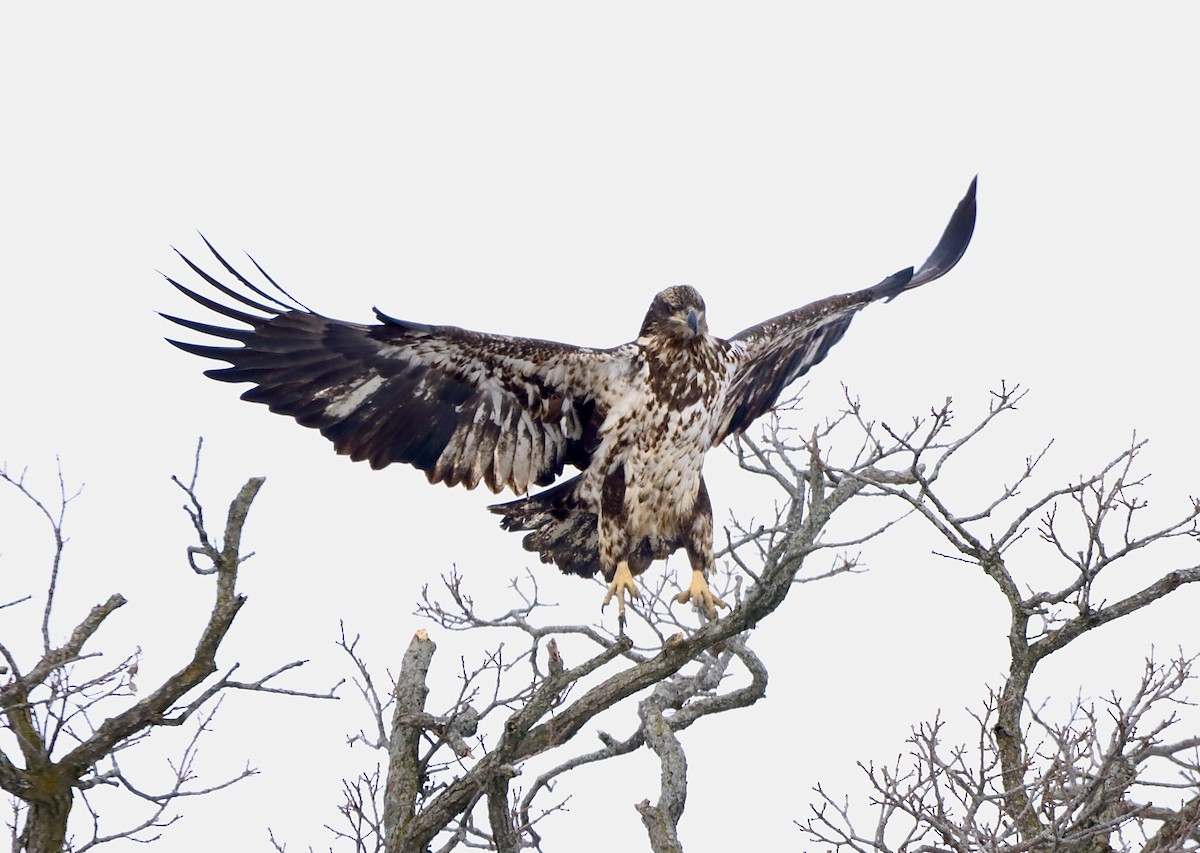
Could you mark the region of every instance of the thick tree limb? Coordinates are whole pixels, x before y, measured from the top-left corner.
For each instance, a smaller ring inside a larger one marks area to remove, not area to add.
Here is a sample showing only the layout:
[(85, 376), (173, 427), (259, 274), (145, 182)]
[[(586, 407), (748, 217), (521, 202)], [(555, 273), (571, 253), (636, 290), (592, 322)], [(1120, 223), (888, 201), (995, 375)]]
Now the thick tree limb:
[(422, 730), (419, 721), (423, 713), (428, 690), (426, 680), (436, 646), (423, 629), (414, 635), (405, 654), (395, 689), (395, 705), (388, 752), (388, 768), (383, 815), (387, 848), (392, 851), (416, 849), (406, 843), (415, 816), (418, 797), (425, 782), (425, 769), (418, 755)]

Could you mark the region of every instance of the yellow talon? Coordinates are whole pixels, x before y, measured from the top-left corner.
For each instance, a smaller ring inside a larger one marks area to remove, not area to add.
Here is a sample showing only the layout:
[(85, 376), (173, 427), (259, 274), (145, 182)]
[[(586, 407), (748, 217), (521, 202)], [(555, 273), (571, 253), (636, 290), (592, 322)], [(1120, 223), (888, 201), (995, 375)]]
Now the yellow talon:
[(713, 594), (707, 582), (703, 571), (693, 570), (691, 582), (688, 589), (680, 593), (675, 599), (679, 604), (691, 603), (703, 609), (710, 619), (716, 619), (718, 607), (728, 609), (730, 607), (721, 599)]
[(602, 611), (616, 595), (618, 603), (619, 624), (623, 630), (625, 622), (625, 595), (627, 591), (631, 599), (640, 600), (640, 594), (626, 561), (620, 561), (618, 565), (612, 581), (609, 585), (604, 599), (602, 603)]

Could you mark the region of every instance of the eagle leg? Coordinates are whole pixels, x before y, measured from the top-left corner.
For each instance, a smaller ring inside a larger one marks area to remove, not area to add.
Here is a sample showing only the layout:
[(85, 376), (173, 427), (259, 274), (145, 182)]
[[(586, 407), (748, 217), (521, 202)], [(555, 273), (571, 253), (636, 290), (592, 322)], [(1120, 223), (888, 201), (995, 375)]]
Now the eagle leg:
[(628, 565), (627, 561), (622, 560), (618, 564), (613, 578), (608, 587), (601, 609), (608, 605), (615, 595), (618, 602), (618, 619), (621, 632), (624, 633), (626, 603), (625, 595), (627, 591), (631, 599), (640, 600), (640, 594)]
[(728, 605), (720, 598), (713, 594), (708, 584), (703, 571), (698, 569), (693, 569), (691, 582), (688, 589), (680, 593), (675, 600), (681, 604), (691, 603), (703, 609), (710, 619), (715, 619), (717, 615), (717, 608), (730, 609)]

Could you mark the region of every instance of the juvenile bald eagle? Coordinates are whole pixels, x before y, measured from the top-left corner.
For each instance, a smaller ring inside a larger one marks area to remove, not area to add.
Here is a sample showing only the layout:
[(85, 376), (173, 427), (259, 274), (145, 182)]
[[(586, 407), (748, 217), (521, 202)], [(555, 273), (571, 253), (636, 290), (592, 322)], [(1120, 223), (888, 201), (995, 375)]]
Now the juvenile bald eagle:
[(826, 357), (859, 309), (939, 278), (955, 265), (970, 242), (975, 220), (974, 180), (932, 253), (918, 271), (908, 267), (869, 288), (816, 301), (723, 339), (710, 335), (702, 296), (690, 286), (671, 286), (654, 297), (635, 341), (605, 350), (409, 322), (375, 311), (379, 324), (348, 323), (319, 315), (295, 300), (254, 263), (272, 289), (252, 284), (204, 241), (235, 285), (226, 285), (181, 255), (185, 263), (212, 288), (240, 307), (219, 302), (168, 278), (171, 284), (201, 305), (247, 328), (229, 328), (163, 315), (180, 326), (242, 346), (206, 346), (170, 340), (178, 348), (231, 365), (206, 371), (215, 380), (253, 383), (241, 396), (321, 431), (340, 453), (380, 468), (397, 461), (422, 469), (430, 482), (527, 494), (531, 486), (550, 486), (570, 465), (581, 472), (537, 494), (492, 507), (506, 530), (527, 531), (523, 546), (567, 573), (588, 577), (600, 572), (609, 584), (604, 604), (616, 595), (623, 625), (626, 594), (637, 597), (635, 577), (682, 546), (693, 569), (691, 584), (678, 600), (702, 606), (711, 618), (724, 602), (712, 594), (704, 577), (713, 564), (711, 504), (701, 472), (706, 452), (771, 409), (784, 388)]

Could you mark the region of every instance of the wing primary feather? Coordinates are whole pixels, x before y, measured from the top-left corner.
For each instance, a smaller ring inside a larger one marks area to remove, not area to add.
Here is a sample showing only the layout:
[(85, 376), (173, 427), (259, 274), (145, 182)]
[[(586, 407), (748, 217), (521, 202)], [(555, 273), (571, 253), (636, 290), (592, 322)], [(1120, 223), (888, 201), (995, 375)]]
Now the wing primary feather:
[[(184, 255), (176, 248), (176, 253), (194, 272), (205, 280), (208, 284), (227, 296), (245, 305), (270, 314), (277, 315), (283, 312), (278, 308), (259, 303), (234, 290), (213, 277)], [(289, 306), (284, 306), (287, 310), (291, 310)]]
[(247, 256), (261, 274), (277, 289), (296, 305), (312, 313), (316, 313), (304, 303), (295, 297), (274, 279), (257, 261), (253, 256), (247, 253)]
[[(165, 339), (168, 343), (186, 352), (206, 358), (233, 364), (239, 349), (235, 348), (195, 344), (171, 339)], [(205, 371), (205, 375), (212, 376), (214, 371), (222, 370), (225, 368), (217, 368), (209, 371)]]
[[(246, 278), (229, 263), (201, 233), (200, 237), (209, 250), (223, 267), (243, 285), (259, 296), (278, 306), (285, 311), (294, 310), (295, 306), (286, 303), (266, 292)], [(279, 287), (280, 291), (287, 295), (283, 290)], [(278, 288), (278, 284), (272, 283)]]
[(942, 276), (955, 266), (965, 252), (972, 237), (976, 219), (976, 193), (978, 177), (977, 174), (972, 180), (966, 193), (957, 206), (938, 243), (907, 285), (906, 289), (912, 289)]
[(161, 317), (186, 328), (205, 334), (237, 341), (244, 343), (250, 343), (256, 338), (257, 332), (250, 330), (240, 330), (203, 323), (159, 312)]
[(265, 318), (245, 313), (204, 296), (176, 282), (172, 278), (166, 277), (168, 282), (178, 290), (197, 303), (215, 312), (234, 320), (245, 323), (257, 329), (264, 323)]
[(318, 412), (326, 416), (328, 410), (336, 401), (313, 397), (313, 385), (336, 388), (355, 379), (358, 374), (353, 365), (330, 360), (327, 354), (312, 353), (305, 358), (294, 359), (289, 365), (247, 366), (243, 363), (223, 370), (223, 376), (230, 382), (255, 382), (257, 387), (246, 392), (251, 400), (267, 402), (298, 416), (303, 413)]

